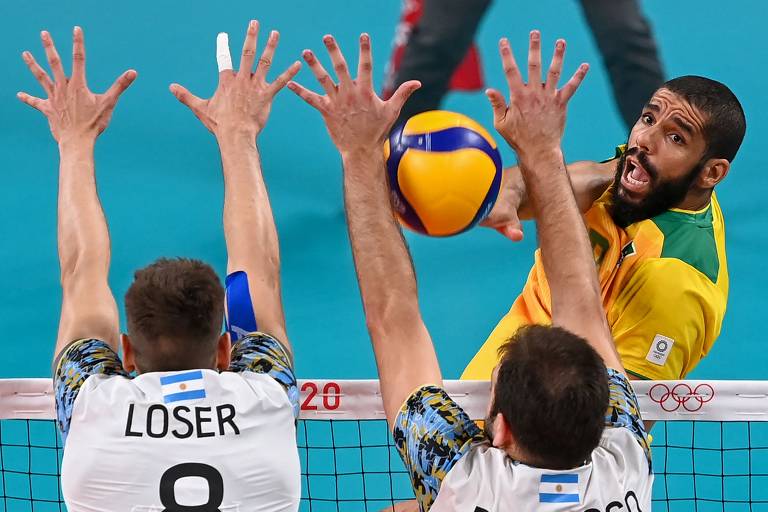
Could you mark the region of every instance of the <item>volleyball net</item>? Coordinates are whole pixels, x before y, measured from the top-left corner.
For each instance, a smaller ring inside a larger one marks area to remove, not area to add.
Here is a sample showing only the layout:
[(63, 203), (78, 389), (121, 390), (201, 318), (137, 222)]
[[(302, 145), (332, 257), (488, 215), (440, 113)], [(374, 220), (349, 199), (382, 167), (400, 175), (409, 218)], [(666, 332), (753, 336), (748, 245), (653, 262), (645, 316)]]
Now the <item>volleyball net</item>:
[[(768, 381), (634, 381), (644, 419), (657, 422), (651, 431), (655, 482), (653, 496), (653, 511), (768, 511)], [(324, 512), (379, 511), (413, 498), (409, 477), (402, 464), (385, 421), (377, 381), (301, 380), (301, 417), (297, 432), (302, 471), (302, 490), (301, 511)], [(65, 511), (59, 480), (62, 446), (56, 430), (50, 379), (0, 380), (0, 512)], [(474, 381), (446, 381), (446, 390), (474, 418), (481, 419), (485, 416), (490, 392), (489, 383)], [(616, 504), (615, 509), (636, 512), (630, 504)]]

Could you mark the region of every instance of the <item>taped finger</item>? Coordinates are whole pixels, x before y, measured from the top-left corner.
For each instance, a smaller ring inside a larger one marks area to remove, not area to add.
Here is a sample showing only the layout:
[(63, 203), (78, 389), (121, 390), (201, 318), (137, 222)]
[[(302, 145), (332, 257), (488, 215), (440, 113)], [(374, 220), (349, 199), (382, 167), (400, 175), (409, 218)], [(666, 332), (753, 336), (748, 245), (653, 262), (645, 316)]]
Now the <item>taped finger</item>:
[(232, 70), (233, 68), (231, 55), (229, 47), (229, 41), (227, 33), (222, 32), (217, 35), (216, 46), (216, 54), (218, 69), (219, 73), (226, 70)]

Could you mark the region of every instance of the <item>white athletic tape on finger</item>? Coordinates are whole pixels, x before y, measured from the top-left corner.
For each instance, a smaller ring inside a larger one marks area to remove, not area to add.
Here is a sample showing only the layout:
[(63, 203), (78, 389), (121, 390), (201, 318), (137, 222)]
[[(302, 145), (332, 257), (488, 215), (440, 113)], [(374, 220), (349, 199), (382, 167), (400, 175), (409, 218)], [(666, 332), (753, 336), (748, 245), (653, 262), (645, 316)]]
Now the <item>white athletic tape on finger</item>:
[(217, 62), (219, 72), (226, 70), (232, 70), (233, 68), (231, 56), (229, 47), (228, 34), (223, 32), (218, 34), (217, 39), (217, 48), (216, 52)]

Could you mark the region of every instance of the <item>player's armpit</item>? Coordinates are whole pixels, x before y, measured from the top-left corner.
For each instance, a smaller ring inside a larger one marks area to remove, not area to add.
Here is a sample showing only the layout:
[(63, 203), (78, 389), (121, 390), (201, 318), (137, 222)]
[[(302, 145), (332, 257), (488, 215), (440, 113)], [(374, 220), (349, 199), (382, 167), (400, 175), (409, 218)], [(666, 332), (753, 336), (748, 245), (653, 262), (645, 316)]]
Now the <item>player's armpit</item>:
[(106, 342), (96, 339), (80, 339), (70, 344), (60, 355), (55, 365), (54, 376), (54, 389), (57, 418), (57, 425), (61, 434), (63, 442), (66, 442), (75, 401), (80, 391), (88, 378), (93, 375), (120, 376), (128, 378), (129, 374), (124, 369), (117, 353)]
[(293, 367), (293, 361), (290, 354), (286, 349), (276, 338), (264, 333), (254, 332), (244, 336), (232, 346), (231, 362), (229, 370), (233, 372), (250, 372), (266, 374), (272, 378), (285, 389), (294, 411), (294, 416), (298, 419), (299, 411), (299, 394), (297, 382)]
[(650, 441), (640, 413), (640, 409), (636, 395), (628, 379), (621, 373), (609, 368), (608, 372), (609, 384), (609, 406), (606, 414), (605, 423), (607, 428), (624, 428), (631, 432), (638, 443), (643, 449), (648, 460), (649, 470), (651, 462)]
[[(651, 420), (643, 419), (644, 427), (645, 425), (645, 430), (649, 435), (649, 439), (651, 442), (653, 438), (650, 434), (656, 422)], [(634, 374), (630, 372), (627, 372), (627, 376), (630, 381), (635, 381), (650, 380), (644, 377)]]
[(469, 417), (447, 394), (443, 389), (435, 386), (424, 386), (415, 391), (404, 404), (394, 423), (393, 434), (395, 444), (411, 477), (414, 493), (423, 511), (428, 511), (436, 498), (443, 480), (459, 460), (470, 451), (473, 443), (483, 441), (484, 437), (480, 429)]

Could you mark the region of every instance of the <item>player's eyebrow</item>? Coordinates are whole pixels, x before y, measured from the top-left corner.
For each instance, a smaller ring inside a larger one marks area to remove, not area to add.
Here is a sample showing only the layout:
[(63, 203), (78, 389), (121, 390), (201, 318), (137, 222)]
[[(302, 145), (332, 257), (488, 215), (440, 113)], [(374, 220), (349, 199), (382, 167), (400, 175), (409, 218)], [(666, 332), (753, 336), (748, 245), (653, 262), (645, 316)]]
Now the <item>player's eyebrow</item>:
[(694, 135), (694, 129), (692, 125), (684, 120), (679, 116), (675, 116), (671, 119), (676, 124), (684, 131), (690, 135)]
[(661, 109), (656, 103), (647, 103), (644, 108), (647, 110), (654, 111), (652, 112), (658, 113), (662, 110)]

